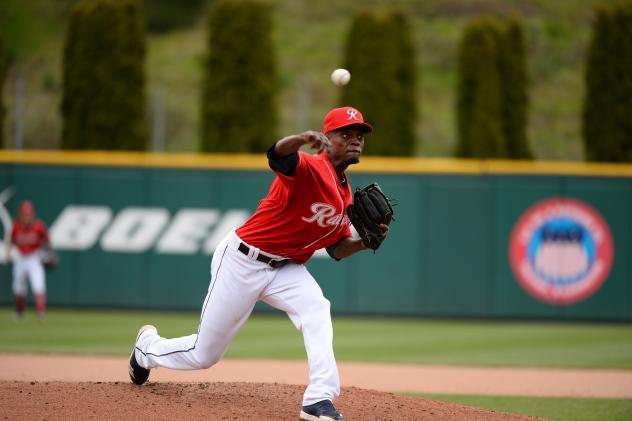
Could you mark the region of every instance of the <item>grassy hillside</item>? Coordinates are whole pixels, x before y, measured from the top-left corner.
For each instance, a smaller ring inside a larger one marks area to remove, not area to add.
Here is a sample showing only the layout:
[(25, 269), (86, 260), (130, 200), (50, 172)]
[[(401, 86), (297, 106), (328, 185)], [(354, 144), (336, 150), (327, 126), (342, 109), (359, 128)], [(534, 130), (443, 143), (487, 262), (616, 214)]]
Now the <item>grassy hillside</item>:
[[(417, 50), (420, 79), (418, 91), (421, 109), (418, 127), (418, 154), (424, 156), (451, 156), (455, 145), (456, 52), (464, 24), (470, 17), (485, 14), (519, 15), (524, 19), (530, 58), (530, 74), (532, 82), (529, 137), (537, 158), (546, 159), (578, 160), (584, 158), (580, 138), (580, 116), (583, 91), (582, 83), (585, 54), (589, 38), (593, 5), (616, 3), (620, 0), (567, 0), (559, 2), (540, 0), (434, 0), (418, 1), (400, 0), (340, 1), (271, 0), (275, 7), (276, 27), (281, 93), (279, 101), (282, 119), (278, 135), (320, 126), (323, 113), (338, 102), (339, 91), (329, 82), (329, 73), (343, 62), (341, 54), (351, 15), (361, 10), (383, 11), (386, 7), (404, 9), (410, 17)], [(60, 60), (67, 5), (60, 14), (56, 7), (69, 1), (34, 0), (28, 8), (20, 0), (6, 0), (0, 14), (0, 31), (11, 31), (9, 38), (18, 40), (17, 34), (29, 34), (24, 40), (18, 42), (17, 55), (5, 87), (5, 100), (10, 108), (7, 125), (9, 145), (13, 136), (14, 80), (20, 74), (26, 82), (26, 143), (28, 147), (55, 147), (59, 141)], [(192, 151), (197, 149), (201, 70), (206, 36), (204, 12), (194, 26), (162, 35), (150, 35), (147, 65), (150, 101), (158, 90), (165, 93), (167, 148), (174, 151)], [(2, 23), (12, 21), (10, 27)]]

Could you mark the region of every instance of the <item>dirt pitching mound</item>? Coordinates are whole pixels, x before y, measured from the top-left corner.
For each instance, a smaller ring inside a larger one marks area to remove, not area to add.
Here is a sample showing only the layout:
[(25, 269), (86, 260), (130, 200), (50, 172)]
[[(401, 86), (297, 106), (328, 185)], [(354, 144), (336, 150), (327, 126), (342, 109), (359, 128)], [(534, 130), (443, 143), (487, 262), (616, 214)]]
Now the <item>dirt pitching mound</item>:
[[(49, 421), (79, 419), (83, 420), (122, 419), (148, 420), (202, 419), (241, 421), (263, 420), (294, 421), (299, 419), (300, 404), (304, 387), (296, 385), (252, 383), (148, 383), (140, 387), (126, 382), (88, 382), (74, 383), (52, 382), (0, 382), (0, 419), (21, 420), (45, 419)], [(533, 418), (423, 399), (398, 396), (393, 394), (350, 387), (343, 388), (341, 396), (336, 403), (348, 421), (475, 420), (528, 420)]]

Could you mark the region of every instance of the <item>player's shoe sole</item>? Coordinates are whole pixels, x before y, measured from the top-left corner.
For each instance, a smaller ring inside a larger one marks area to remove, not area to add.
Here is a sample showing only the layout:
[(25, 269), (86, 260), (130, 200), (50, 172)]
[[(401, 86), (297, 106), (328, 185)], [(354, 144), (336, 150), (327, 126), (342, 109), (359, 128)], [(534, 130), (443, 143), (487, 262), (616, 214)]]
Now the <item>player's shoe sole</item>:
[(149, 376), (151, 370), (141, 367), (138, 363), (135, 357), (136, 346), (141, 335), (145, 332), (149, 330), (153, 330), (157, 333), (157, 329), (152, 325), (144, 325), (139, 329), (134, 346), (131, 352), (128, 369), (131, 381), (136, 384), (140, 385), (144, 384), (147, 380)]
[(300, 418), (301, 420), (310, 421), (338, 421), (338, 420), (342, 421), (342, 418), (333, 418), (325, 416), (316, 416), (310, 415), (306, 413), (302, 410), (300, 413)]
[(323, 400), (311, 405), (303, 407), (300, 413), (300, 419), (307, 421), (343, 421), (343, 416), (335, 408), (330, 400)]

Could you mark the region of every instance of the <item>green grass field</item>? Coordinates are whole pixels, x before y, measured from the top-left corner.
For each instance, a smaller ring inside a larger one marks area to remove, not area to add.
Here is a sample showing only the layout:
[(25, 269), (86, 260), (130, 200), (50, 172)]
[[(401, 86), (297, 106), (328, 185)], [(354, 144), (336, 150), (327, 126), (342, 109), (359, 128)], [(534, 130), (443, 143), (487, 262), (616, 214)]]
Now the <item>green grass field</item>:
[[(339, 317), (334, 319), (336, 352), (338, 360), (402, 363), (469, 365), (600, 368), (632, 369), (632, 325), (473, 321), (451, 321)], [(23, 352), (126, 355), (139, 326), (148, 323), (156, 324), (162, 336), (170, 337), (187, 335), (196, 331), (199, 315), (194, 313), (82, 310), (51, 310), (46, 321), (42, 324), (32, 315), (22, 322), (14, 322), (10, 308), (5, 308), (0, 319), (0, 352)], [(303, 338), (284, 315), (254, 315), (246, 324), (228, 349), (227, 357), (259, 358), (304, 359)]]
[[(339, 361), (365, 361), (403, 363), (500, 366), (516, 366), (632, 369), (632, 325), (519, 322), (411, 320), (396, 319), (338, 317), (334, 319), (336, 356)], [(13, 321), (11, 308), (0, 308), (0, 352), (60, 353), (67, 354), (127, 355), (139, 326), (148, 323), (156, 324), (162, 336), (171, 337), (196, 332), (199, 314), (194, 313), (51, 309), (46, 321), (41, 322), (30, 312), (25, 321)], [(493, 409), (562, 420), (632, 420), (632, 401), (616, 399), (543, 398), (451, 395), (422, 395), (431, 398)], [(305, 359), (301, 335), (284, 315), (255, 315), (249, 320), (230, 346), (226, 356), (236, 358), (268, 358)]]
[(410, 395), (413, 396), (420, 396), (432, 399), (491, 409), (498, 411), (511, 412), (563, 421), (629, 421), (632, 417), (632, 400), (615, 399), (567, 398), (548, 398), (501, 396), (444, 395), (437, 394)]

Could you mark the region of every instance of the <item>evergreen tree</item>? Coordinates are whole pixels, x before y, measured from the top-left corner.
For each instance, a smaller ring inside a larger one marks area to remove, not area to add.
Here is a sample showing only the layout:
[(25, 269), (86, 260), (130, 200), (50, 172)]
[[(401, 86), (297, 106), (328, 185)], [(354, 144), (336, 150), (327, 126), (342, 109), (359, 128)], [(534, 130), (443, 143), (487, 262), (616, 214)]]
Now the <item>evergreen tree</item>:
[(457, 155), (463, 157), (531, 159), (532, 155), (528, 145), (526, 131), (528, 108), (526, 58), (524, 38), (520, 22), (515, 19), (506, 24), (496, 18), (479, 18), (470, 22), (465, 31), (459, 50), (459, 93), (457, 106), (459, 143), (457, 149)]
[(357, 107), (363, 114), (366, 120), (374, 125), (375, 131), (368, 139), (365, 145), (365, 154), (409, 156), (414, 154), (416, 144), (415, 127), (417, 113), (416, 94), (416, 65), (414, 48), (407, 19), (402, 13), (394, 12), (380, 17), (367, 13), (359, 14), (353, 19), (346, 43), (344, 65), (352, 74), (352, 80), (342, 91), (341, 104)]
[(521, 21), (512, 18), (508, 23), (505, 29), (499, 34), (501, 37), (502, 53), (500, 57), (501, 93), (502, 97), (503, 131), (507, 144), (507, 157), (514, 159), (532, 159), (532, 154), (527, 140), (528, 84), (525, 41)]
[(202, 105), (202, 150), (210, 152), (264, 152), (276, 139), (277, 111), (276, 96), (278, 89), (275, 56), (271, 33), (272, 27), (271, 10), (268, 4), (254, 0), (219, 0), (209, 19), (208, 57), (206, 61)]
[[(376, 144), (374, 137), (381, 128), (375, 119), (379, 113), (379, 106), (373, 101), (381, 95), (380, 79), (377, 75), (381, 60), (380, 54), (376, 52), (383, 49), (382, 36), (377, 18), (372, 13), (364, 12), (354, 17), (347, 38), (345, 47), (343, 67), (350, 71), (352, 79), (342, 90), (341, 106), (352, 106), (357, 108), (363, 113), (365, 120), (372, 123), (377, 130), (371, 137), (371, 144)], [(365, 153), (369, 153), (369, 144), (368, 139), (365, 148)], [(376, 47), (369, 52), (369, 44)]]
[(148, 140), (145, 112), (145, 81), (144, 64), (145, 50), (144, 21), (139, 0), (83, 0), (73, 9), (64, 48), (63, 67), (63, 85), (62, 114), (63, 118), (62, 147), (66, 149), (108, 149), (141, 150), (146, 149)]
[(632, 162), (632, 3), (608, 8), (597, 9), (593, 27), (593, 36), (588, 55), (585, 80), (586, 88), (583, 116), (583, 135), (586, 159), (595, 161)]
[(498, 65), (499, 45), (499, 29), (496, 22), (486, 19), (479, 19), (470, 23), (466, 29), (459, 51), (459, 73), (458, 124), (459, 142), (457, 155), (463, 157), (476, 157), (483, 158), (502, 157), (506, 156), (506, 143), (503, 131), (501, 106), (502, 102), (500, 87), (501, 78)]

